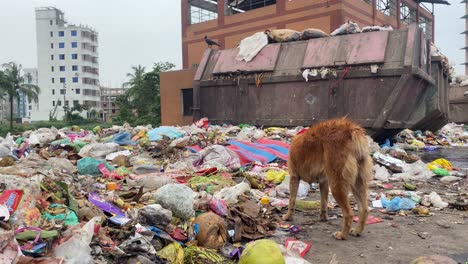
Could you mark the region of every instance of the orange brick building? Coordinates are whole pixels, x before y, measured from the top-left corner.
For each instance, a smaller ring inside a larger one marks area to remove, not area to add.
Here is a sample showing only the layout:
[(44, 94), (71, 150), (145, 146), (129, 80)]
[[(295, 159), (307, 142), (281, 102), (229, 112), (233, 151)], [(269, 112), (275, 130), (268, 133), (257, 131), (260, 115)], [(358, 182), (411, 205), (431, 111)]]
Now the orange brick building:
[(207, 36), (220, 44), (222, 49), (235, 48), (242, 39), (255, 33), (268, 29), (278, 29), (287, 28), (301, 31), (306, 28), (317, 28), (329, 33), (348, 20), (356, 21), (360, 27), (372, 25), (390, 25), (394, 28), (400, 28), (417, 22), (424, 31), (427, 37), (434, 39), (434, 21), (433, 10), (422, 4), (418, 4), (415, 0), (219, 0), (215, 1), (203, 0), (181, 0), (181, 11), (183, 70), (167, 72), (161, 75), (161, 95), (162, 121), (163, 125), (179, 125), (190, 124), (192, 120), (191, 108), (193, 104), (192, 80), (207, 45), (202, 37)]

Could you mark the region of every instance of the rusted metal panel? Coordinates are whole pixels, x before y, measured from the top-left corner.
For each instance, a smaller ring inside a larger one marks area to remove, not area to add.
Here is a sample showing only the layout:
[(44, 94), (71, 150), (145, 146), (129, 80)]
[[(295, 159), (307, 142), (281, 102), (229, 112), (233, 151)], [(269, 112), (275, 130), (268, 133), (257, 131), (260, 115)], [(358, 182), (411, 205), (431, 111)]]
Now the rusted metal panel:
[(385, 53), (387, 45), (389, 31), (380, 31), (378, 32), (372, 32), (365, 34), (354, 34), (346, 36), (348, 38), (344, 38), (342, 45), (345, 44), (345, 48), (349, 50), (347, 60), (348, 65), (362, 64), (368, 64), (383, 63), (385, 58)]
[(381, 31), (379, 32), (372, 32), (364, 34), (355, 34), (343, 36), (325, 38), (313, 39), (309, 40), (305, 55), (304, 57), (303, 68), (315, 68), (336, 66), (345, 64), (347, 65), (370, 64), (383, 63), (385, 59), (385, 54), (388, 38), (389, 31)]
[(275, 67), (274, 76), (283, 76), (296, 75), (301, 71), (297, 70), (302, 67), (304, 56), (307, 46), (308, 42), (304, 41), (297, 42), (293, 42), (286, 45), (282, 45), (282, 47)]
[(210, 49), (206, 49), (203, 55), (198, 67), (195, 75), (194, 80), (197, 81), (201, 80), (202, 76), (207, 64), (211, 54), (211, 52), (214, 50)]
[(303, 64), (302, 68), (317, 68), (329, 66), (335, 66), (335, 61), (336, 55), (339, 49), (340, 41), (341, 37), (330, 37), (326, 38), (313, 39), (309, 40), (304, 58)]
[(255, 72), (274, 71), (276, 62), (280, 50), (281, 44), (272, 44), (265, 47), (257, 54), (253, 60), (249, 62), (241, 61), (236, 60), (235, 58), (239, 51), (236, 47), (236, 49), (225, 50), (221, 51), (219, 59), (218, 59), (213, 71), (213, 74), (227, 73), (240, 71), (243, 72)]

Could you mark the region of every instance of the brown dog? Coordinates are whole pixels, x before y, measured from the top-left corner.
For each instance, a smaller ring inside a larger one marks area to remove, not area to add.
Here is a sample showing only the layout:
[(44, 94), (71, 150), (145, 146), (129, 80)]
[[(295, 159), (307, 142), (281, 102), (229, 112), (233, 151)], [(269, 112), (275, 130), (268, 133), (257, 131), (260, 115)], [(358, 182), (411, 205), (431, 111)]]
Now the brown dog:
[[(333, 234), (336, 239), (346, 239), (348, 234), (356, 236), (360, 235), (364, 228), (368, 215), (367, 185), (372, 176), (372, 159), (370, 158), (365, 130), (356, 124), (346, 119), (334, 119), (319, 123), (313, 126), (305, 133), (296, 137), (290, 146), (288, 163), (290, 178), (290, 191), (289, 206), (287, 214), (283, 216), (284, 221), (290, 219), (294, 212), (297, 192), (300, 180), (310, 183), (319, 182), (321, 197), (321, 212), (320, 217), (322, 221), (327, 221), (327, 209), (329, 186), (336, 201), (342, 210), (343, 216), (343, 223), (342, 230)], [(359, 222), (357, 228), (351, 229), (353, 215), (348, 198), (349, 190), (353, 193), (359, 207)]]

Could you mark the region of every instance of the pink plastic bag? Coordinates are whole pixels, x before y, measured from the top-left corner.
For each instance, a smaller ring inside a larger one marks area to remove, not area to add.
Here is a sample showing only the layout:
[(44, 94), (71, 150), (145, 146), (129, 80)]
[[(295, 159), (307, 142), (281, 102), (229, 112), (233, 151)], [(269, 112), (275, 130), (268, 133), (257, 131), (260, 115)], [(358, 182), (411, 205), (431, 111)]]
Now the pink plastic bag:
[(211, 199), (210, 204), (210, 209), (217, 214), (221, 216), (226, 216), (227, 214), (227, 205), (225, 201), (223, 200)]

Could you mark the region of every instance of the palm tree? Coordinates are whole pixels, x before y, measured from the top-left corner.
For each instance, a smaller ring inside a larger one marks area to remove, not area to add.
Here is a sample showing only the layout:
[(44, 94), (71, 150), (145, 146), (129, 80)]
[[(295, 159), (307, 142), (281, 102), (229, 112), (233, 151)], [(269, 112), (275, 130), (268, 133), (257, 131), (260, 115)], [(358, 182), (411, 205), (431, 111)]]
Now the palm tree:
[(127, 78), (129, 78), (129, 81), (124, 83), (123, 86), (124, 87), (132, 87), (141, 84), (141, 83), (143, 80), (145, 72), (145, 67), (140, 65), (136, 66), (132, 66), (132, 69), (134, 73), (127, 73)]
[(10, 129), (14, 128), (13, 127), (13, 111), (14, 107), (13, 103), (15, 98), (18, 98), (20, 94), (22, 94), (28, 97), (29, 102), (34, 101), (36, 104), (38, 101), (38, 96), (40, 92), (40, 88), (36, 85), (28, 84), (25, 83), (25, 79), (29, 79), (32, 77), (29, 75), (22, 75), (22, 66), (13, 62), (9, 62), (2, 65), (3, 71), (3, 75), (0, 79), (4, 80), (0, 84), (1, 88), (8, 99), (10, 104)]

